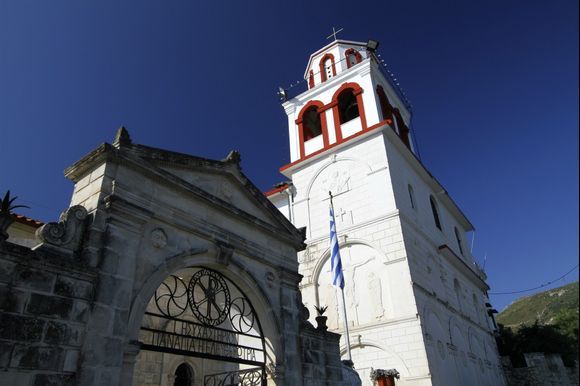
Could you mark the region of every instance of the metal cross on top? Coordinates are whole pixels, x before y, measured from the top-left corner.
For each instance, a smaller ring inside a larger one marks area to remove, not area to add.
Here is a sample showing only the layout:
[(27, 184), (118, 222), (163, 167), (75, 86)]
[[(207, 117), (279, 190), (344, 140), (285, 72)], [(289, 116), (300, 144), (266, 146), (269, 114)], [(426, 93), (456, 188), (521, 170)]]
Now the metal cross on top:
[(337, 40), (336, 36), (339, 32), (343, 31), (343, 28), (340, 28), (337, 32), (333, 26), (332, 30), (333, 28), (333, 33), (326, 38), (327, 39), (331, 39), (329, 38), (334, 37), (335, 42)]

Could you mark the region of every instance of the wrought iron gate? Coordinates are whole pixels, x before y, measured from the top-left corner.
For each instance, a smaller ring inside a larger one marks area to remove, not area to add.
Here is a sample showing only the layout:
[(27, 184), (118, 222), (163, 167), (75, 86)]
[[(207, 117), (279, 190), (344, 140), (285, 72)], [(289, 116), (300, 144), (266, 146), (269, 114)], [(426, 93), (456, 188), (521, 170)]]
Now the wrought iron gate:
[(204, 267), (192, 267), (180, 271), (175, 275), (169, 276), (160, 286), (148, 305), (139, 335), (144, 350), (183, 355), (239, 364), (243, 367), (233, 371), (205, 376), (204, 383), (209, 386), (228, 386), (232, 385), (255, 386), (265, 384), (265, 344), (261, 326), (252, 304), (237, 285), (218, 272)]
[(263, 369), (259, 368), (250, 368), (242, 370), (215, 374), (205, 376), (204, 381), (204, 386), (235, 386), (239, 385), (244, 386), (262, 386), (265, 382)]

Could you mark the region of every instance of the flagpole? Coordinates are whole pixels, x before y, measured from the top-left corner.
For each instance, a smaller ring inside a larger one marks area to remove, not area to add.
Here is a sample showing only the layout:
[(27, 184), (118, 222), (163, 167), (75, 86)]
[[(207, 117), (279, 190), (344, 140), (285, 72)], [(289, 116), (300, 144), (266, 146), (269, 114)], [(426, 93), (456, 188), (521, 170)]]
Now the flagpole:
[[(344, 290), (345, 289), (341, 288), (342, 302), (343, 316), (345, 331), (345, 337), (347, 349), (348, 356), (348, 360), (352, 363), (352, 359), (350, 343), (348, 324), (347, 318), (346, 305)], [(333, 221), (336, 230), (336, 223), (334, 215), (333, 198), (332, 192), (329, 191), (331, 210), (332, 209)], [(336, 232), (336, 236), (338, 241), (338, 232)]]

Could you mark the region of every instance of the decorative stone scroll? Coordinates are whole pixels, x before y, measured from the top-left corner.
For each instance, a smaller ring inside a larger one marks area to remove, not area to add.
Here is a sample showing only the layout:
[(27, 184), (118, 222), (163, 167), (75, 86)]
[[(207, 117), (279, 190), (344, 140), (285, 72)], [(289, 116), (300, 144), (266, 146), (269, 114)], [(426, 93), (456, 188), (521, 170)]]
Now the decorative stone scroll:
[(34, 249), (43, 249), (41, 248), (55, 249), (62, 253), (72, 255), (80, 249), (85, 229), (84, 222), (88, 215), (87, 209), (80, 205), (76, 205), (69, 208), (62, 213), (58, 222), (53, 222), (45, 224), (36, 231), (36, 237), (42, 242)]

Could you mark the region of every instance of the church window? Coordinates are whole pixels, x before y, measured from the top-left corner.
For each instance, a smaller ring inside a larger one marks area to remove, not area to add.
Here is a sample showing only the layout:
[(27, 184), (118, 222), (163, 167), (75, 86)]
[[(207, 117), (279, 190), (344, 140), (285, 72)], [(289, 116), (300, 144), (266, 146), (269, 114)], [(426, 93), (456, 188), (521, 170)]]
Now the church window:
[(413, 187), (409, 184), (408, 186), (408, 190), (410, 202), (410, 204), (413, 209), (416, 209), (415, 199)]
[(193, 372), (190, 366), (185, 363), (181, 363), (177, 368), (175, 372), (175, 377), (174, 386), (192, 386), (193, 382)]
[(345, 55), (347, 66), (347, 68), (350, 68), (355, 65), (361, 62), (362, 60), (361, 54), (356, 50), (353, 48), (351, 48), (345, 51)]
[(303, 116), (303, 135), (304, 141), (306, 141), (322, 134), (322, 127), (321, 123), (320, 114), (316, 106), (312, 106), (306, 110)]
[(345, 89), (338, 97), (338, 106), (339, 112), (340, 124), (343, 124), (352, 120), (360, 116), (358, 103), (355, 95), (352, 89)]
[(336, 71), (335, 67), (334, 56), (329, 53), (325, 55), (321, 59), (320, 63), (320, 67), (321, 81), (323, 82), (332, 77), (336, 75)]
[(393, 108), (388, 99), (384, 90), (382, 86), (378, 85), (377, 88), (377, 93), (379, 100), (382, 116), (385, 121), (394, 129), (393, 112)]
[(462, 310), (462, 300), (461, 302), (462, 294), (462, 289), (460, 284), (457, 278), (455, 278), (454, 281), (454, 289), (456, 296), (458, 304), (457, 304), (459, 312), (460, 311)]
[[(322, 137), (322, 144), (324, 147), (328, 146), (328, 136), (325, 116), (325, 112), (319, 112), (325, 105), (320, 101), (310, 101), (301, 110), (295, 122), (298, 127), (297, 133), (299, 137), (298, 146), (299, 144), (300, 159), (306, 156), (306, 150), (305, 143), (314, 138)], [(315, 142), (315, 147), (319, 146), (318, 142)]]
[(398, 131), (399, 136), (405, 145), (409, 148), (410, 148), (410, 140), (409, 135), (410, 131), (406, 124), (405, 123), (398, 109), (394, 109), (394, 114)]
[(436, 227), (440, 230), (442, 230), (442, 228), (439, 215), (437, 202), (436, 202), (434, 197), (431, 194), (430, 199), (430, 203), (434, 220)]
[(475, 314), (474, 313), (475, 319), (478, 323), (480, 320), (480, 309), (478, 305), (478, 303), (479, 303), (475, 294), (475, 292), (472, 296), (473, 305)]
[(462, 239), (461, 239), (459, 231), (457, 227), (455, 227), (454, 230), (455, 235), (458, 247), (460, 252), (462, 256), (464, 255), (462, 243)]

